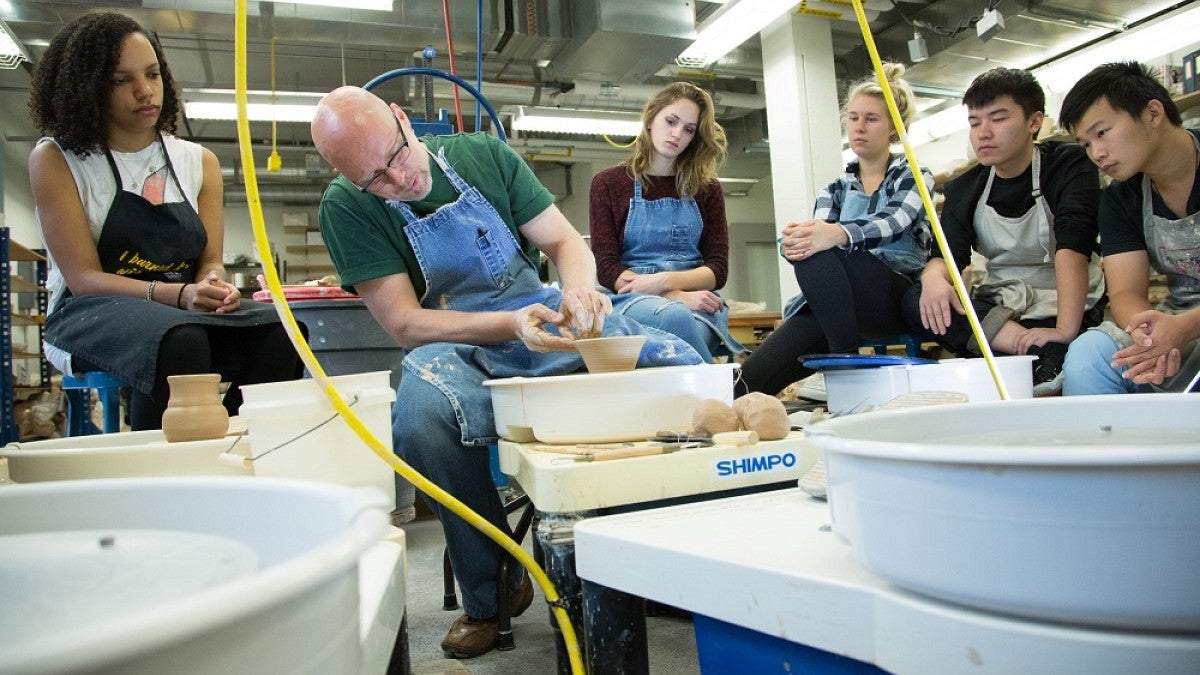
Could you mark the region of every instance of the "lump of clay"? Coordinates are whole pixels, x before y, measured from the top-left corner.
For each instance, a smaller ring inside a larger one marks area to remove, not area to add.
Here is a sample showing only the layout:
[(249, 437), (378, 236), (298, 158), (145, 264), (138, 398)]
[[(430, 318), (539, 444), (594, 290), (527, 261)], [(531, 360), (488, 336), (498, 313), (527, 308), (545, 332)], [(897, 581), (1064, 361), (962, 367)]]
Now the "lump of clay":
[(693, 433), (710, 436), (714, 434), (739, 430), (739, 417), (732, 407), (718, 399), (704, 399), (695, 409), (693, 415)]
[(733, 408), (740, 420), (742, 428), (757, 432), (760, 440), (778, 440), (786, 437), (790, 431), (790, 422), (782, 402), (776, 398), (760, 392), (753, 392), (735, 400), (733, 404)]

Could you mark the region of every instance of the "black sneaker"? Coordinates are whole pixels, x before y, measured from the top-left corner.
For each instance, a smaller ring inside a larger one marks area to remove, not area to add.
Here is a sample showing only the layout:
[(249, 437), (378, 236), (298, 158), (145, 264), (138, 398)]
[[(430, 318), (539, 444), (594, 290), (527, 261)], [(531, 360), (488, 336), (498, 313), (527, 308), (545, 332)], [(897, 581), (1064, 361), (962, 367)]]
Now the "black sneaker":
[(1027, 353), (1038, 357), (1033, 373), (1034, 395), (1039, 396), (1054, 395), (1062, 392), (1062, 370), (1067, 350), (1067, 345), (1055, 342), (1049, 342), (1042, 346), (1029, 349)]

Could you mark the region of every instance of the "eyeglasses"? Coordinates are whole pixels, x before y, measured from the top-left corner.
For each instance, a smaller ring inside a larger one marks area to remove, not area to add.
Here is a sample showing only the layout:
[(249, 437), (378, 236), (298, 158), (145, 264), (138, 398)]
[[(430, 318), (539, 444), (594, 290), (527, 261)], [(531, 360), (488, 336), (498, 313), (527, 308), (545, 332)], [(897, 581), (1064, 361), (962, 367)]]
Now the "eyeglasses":
[(403, 165), (406, 161), (410, 153), (406, 152), (409, 147), (409, 141), (404, 133), (402, 126), (398, 118), (393, 113), (393, 118), (396, 123), (400, 145), (387, 161), (384, 168), (377, 170), (365, 184), (361, 186), (356, 186), (360, 192), (366, 193), (372, 184), (382, 177), (391, 169), (398, 158), (400, 159), (399, 165)]

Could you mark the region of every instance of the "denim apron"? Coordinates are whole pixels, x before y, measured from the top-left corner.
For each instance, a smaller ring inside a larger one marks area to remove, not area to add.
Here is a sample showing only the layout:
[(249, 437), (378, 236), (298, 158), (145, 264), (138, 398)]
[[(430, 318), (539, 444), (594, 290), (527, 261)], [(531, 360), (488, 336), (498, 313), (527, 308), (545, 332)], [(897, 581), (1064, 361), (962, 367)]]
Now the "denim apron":
[[(1152, 268), (1167, 278), (1168, 294), (1158, 307), (1162, 311), (1177, 315), (1200, 305), (1200, 212), (1177, 220), (1166, 218), (1153, 214), (1153, 193), (1149, 176), (1142, 175), (1143, 228), (1149, 260)], [(1200, 339), (1182, 347), (1182, 364), (1179, 372), (1154, 390), (1181, 393), (1200, 369)], [(1200, 141), (1193, 135), (1192, 140), (1200, 152)]]
[[(928, 250), (919, 243), (915, 230), (923, 221), (919, 221), (906, 230), (901, 238), (886, 245), (872, 249), (868, 251), (895, 272), (912, 279), (923, 269), (928, 257)], [(882, 193), (878, 188), (871, 196), (856, 190), (846, 190), (843, 194), (843, 202), (839, 211), (839, 222), (867, 219), (879, 211)], [(802, 288), (800, 293), (788, 300), (783, 316), (784, 320), (793, 316), (806, 305)]]
[[(444, 148), (434, 157), (460, 198), (421, 218), (404, 202), (388, 200), (387, 204), (398, 211), (406, 221), (405, 232), (427, 283), (420, 301), (423, 308), (470, 312), (515, 310), (539, 302), (557, 311), (562, 299), (561, 291), (541, 284), (536, 266), (525, 254), (511, 230), (484, 196), (460, 177), (445, 158)], [(481, 346), (442, 342), (426, 344), (410, 351), (402, 362), (405, 377), (419, 377), (437, 387), (447, 398), (455, 412), (464, 445), (485, 445), (497, 439), (489, 389), (482, 384), (487, 379), (562, 375), (576, 372), (584, 366), (577, 352), (534, 352), (516, 338), (500, 344)], [(638, 367), (695, 364), (700, 363), (700, 356), (685, 342), (669, 334), (614, 316), (606, 318), (603, 336), (643, 334), (648, 336), (638, 360)]]
[[(1040, 190), (1040, 151), (1035, 148), (1032, 157), (1032, 193), (1036, 204), (1025, 214), (1012, 218), (1002, 216), (986, 203), (996, 173), (994, 167), (989, 170), (988, 178), (975, 210), (976, 250), (987, 259), (984, 279), (972, 292), (973, 297), (1014, 310), (1022, 320), (1051, 318), (1057, 315), (1057, 282), (1053, 257), (1056, 251), (1056, 241), (1053, 230), (1054, 216)], [(1087, 308), (1092, 308), (1104, 292), (1103, 276), (1097, 261), (1089, 260)]]
[[(73, 296), (66, 291), (47, 315), (44, 342), (72, 355), (72, 371), (97, 368), (112, 374), (139, 391), (149, 396), (155, 384), (159, 346), (167, 331), (181, 325), (248, 327), (279, 323), (274, 307), (243, 298), (238, 311), (226, 314), (190, 311), (136, 297), (95, 295)], [(117, 186), (96, 246), (99, 262), (104, 272), (142, 280), (169, 283), (189, 283), (194, 280), (196, 263), (207, 242), (207, 234), (198, 213), (189, 202), (177, 176), (161, 135), (158, 136), (166, 169), (185, 201), (170, 203), (152, 203), (143, 196), (123, 189), (120, 173), (110, 151), (104, 150)]]
[[(703, 219), (695, 199), (662, 198), (649, 201), (643, 199), (641, 182), (634, 178), (633, 184), (634, 192), (624, 228), (623, 248), (619, 261), (637, 274), (648, 274), (695, 269), (704, 263), (699, 244), (703, 226)], [(722, 300), (722, 307), (715, 313), (692, 311), (693, 317), (707, 328), (732, 356), (749, 351), (728, 332), (729, 306)], [(655, 295), (639, 293), (610, 294), (615, 314), (624, 315), (634, 306), (644, 303), (662, 304), (673, 301)]]

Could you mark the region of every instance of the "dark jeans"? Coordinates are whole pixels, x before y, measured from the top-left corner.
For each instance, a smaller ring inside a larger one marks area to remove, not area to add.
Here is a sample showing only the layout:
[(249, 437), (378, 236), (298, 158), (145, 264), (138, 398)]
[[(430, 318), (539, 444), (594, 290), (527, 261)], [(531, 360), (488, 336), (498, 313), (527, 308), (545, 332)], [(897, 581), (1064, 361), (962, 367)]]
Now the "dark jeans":
[(798, 362), (800, 356), (819, 353), (856, 353), (862, 338), (874, 339), (888, 337), (905, 330), (900, 311), (901, 298), (913, 282), (895, 272), (869, 252), (856, 252), (848, 255), (838, 250), (827, 250), (792, 266), (807, 303), (797, 314), (786, 321), (759, 346), (742, 365), (738, 393), (761, 392), (773, 395), (792, 383), (813, 373)]
[[(173, 328), (165, 334), (159, 348), (154, 390), (149, 396), (133, 389), (129, 402), (131, 431), (161, 429), (162, 417), (169, 400), (168, 375), (218, 373), (232, 385), (223, 398), (223, 403), (231, 416), (236, 415), (242, 402), (240, 385), (299, 379), (303, 374), (303, 366), (282, 325), (270, 324), (256, 327), (225, 328), (185, 325)], [(76, 356), (72, 365), (78, 371), (101, 370)]]
[[(919, 304), (922, 286), (918, 282), (905, 292), (902, 302), (903, 318), (908, 330), (921, 336), (923, 341), (933, 341), (958, 356), (964, 358), (981, 356), (980, 352), (968, 349), (968, 343), (972, 336), (970, 325), (965, 315), (960, 315), (952, 311), (951, 323), (945, 335), (935, 335), (923, 326)], [(1080, 330), (1099, 325), (1103, 318), (1104, 301), (1100, 301), (1094, 308), (1085, 311)], [(1055, 328), (1058, 317), (1053, 316), (1048, 318), (1020, 320), (1016, 322), (1026, 328)], [(972, 297), (972, 305), (980, 321), (998, 305), (987, 301)]]

